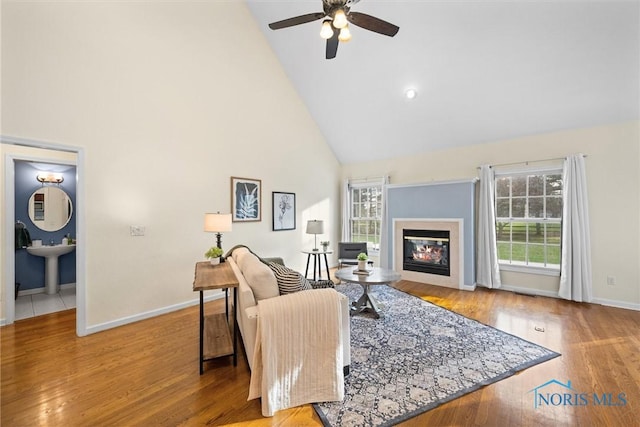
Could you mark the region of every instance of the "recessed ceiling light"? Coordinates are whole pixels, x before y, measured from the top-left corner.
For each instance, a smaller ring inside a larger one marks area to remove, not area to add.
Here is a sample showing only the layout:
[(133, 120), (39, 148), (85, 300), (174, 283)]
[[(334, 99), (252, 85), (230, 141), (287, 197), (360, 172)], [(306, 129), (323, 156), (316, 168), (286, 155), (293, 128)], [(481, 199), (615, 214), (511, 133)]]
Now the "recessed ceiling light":
[(413, 99), (417, 96), (417, 92), (415, 89), (411, 88), (405, 91), (405, 95), (407, 99)]

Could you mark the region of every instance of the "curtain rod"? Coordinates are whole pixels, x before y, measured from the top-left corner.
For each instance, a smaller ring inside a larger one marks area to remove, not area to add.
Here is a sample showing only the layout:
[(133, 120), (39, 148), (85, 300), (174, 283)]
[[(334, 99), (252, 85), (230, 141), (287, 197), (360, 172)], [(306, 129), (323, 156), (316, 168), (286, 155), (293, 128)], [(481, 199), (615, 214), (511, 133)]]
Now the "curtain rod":
[[(557, 160), (566, 160), (567, 156), (564, 157), (552, 158), (536, 160), (533, 160), (517, 162), (506, 163), (500, 164), (490, 165), (490, 167), (495, 167), (508, 166), (522, 164), (527, 165), (530, 163), (545, 162)], [(589, 156), (583, 155), (585, 159)], [(476, 169), (480, 169), (479, 165)]]
[(362, 178), (351, 178), (347, 180), (350, 182), (367, 182), (377, 180), (381, 180), (385, 178), (385, 176), (382, 176), (368, 177), (369, 176)]

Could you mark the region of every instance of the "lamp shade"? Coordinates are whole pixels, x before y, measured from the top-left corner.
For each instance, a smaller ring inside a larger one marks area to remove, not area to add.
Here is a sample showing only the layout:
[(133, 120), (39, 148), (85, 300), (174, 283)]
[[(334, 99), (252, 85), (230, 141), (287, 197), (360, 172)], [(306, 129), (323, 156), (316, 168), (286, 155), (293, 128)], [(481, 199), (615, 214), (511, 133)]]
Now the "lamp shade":
[(307, 224), (306, 233), (309, 234), (315, 234), (315, 235), (324, 233), (323, 232), (323, 221), (319, 220), (309, 220)]
[(213, 232), (217, 233), (226, 232), (232, 231), (232, 214), (210, 213), (205, 213), (204, 224), (204, 232)]
[(320, 35), (323, 39), (330, 39), (333, 35), (334, 33), (331, 25), (331, 21), (327, 19), (323, 23), (321, 28)]
[(333, 20), (333, 26), (336, 28), (341, 29), (348, 25), (348, 21), (345, 13), (343, 9), (339, 9), (335, 12)]

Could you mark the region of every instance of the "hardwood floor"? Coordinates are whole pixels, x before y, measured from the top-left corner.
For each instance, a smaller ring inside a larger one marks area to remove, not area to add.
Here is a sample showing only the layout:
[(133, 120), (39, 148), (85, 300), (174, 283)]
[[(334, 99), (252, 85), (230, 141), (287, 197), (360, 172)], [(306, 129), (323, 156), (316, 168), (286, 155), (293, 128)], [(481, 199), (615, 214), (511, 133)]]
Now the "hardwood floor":
[[(259, 400), (247, 401), (249, 370), (243, 354), (238, 358), (238, 366), (234, 368), (229, 357), (206, 363), (204, 376), (198, 375), (198, 307), (193, 307), (81, 338), (75, 336), (75, 309), (20, 321), (1, 328), (1, 426), (196, 426), (200, 425), (265, 426), (319, 426), (321, 422), (310, 405), (279, 412), (272, 418), (261, 417)], [(461, 397), (405, 422), (402, 426), (530, 426), (638, 426), (640, 410), (640, 312), (483, 289), (467, 292), (403, 281), (395, 287), (464, 315), (559, 352), (562, 356)], [(546, 406), (535, 408), (532, 390), (552, 379), (565, 383), (570, 380), (574, 393), (611, 394), (611, 402), (619, 405)], [(209, 312), (224, 311), (222, 300), (207, 304)]]

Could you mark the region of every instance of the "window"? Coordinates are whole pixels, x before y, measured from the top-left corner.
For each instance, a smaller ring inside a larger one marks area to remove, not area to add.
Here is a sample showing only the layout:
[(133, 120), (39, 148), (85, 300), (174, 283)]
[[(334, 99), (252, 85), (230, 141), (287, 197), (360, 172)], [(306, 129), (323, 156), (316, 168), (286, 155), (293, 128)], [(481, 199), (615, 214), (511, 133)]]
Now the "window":
[(369, 253), (374, 253), (379, 250), (382, 213), (382, 185), (370, 185), (363, 186), (352, 186), (350, 189), (351, 202), (350, 219), (350, 228), (351, 232), (350, 241), (355, 242), (367, 242), (367, 245)]
[(560, 265), (561, 249), (561, 228), (563, 183), (561, 169), (536, 172), (529, 171), (515, 174), (496, 174), (496, 225), (498, 256), (501, 265), (536, 267), (558, 270)]

